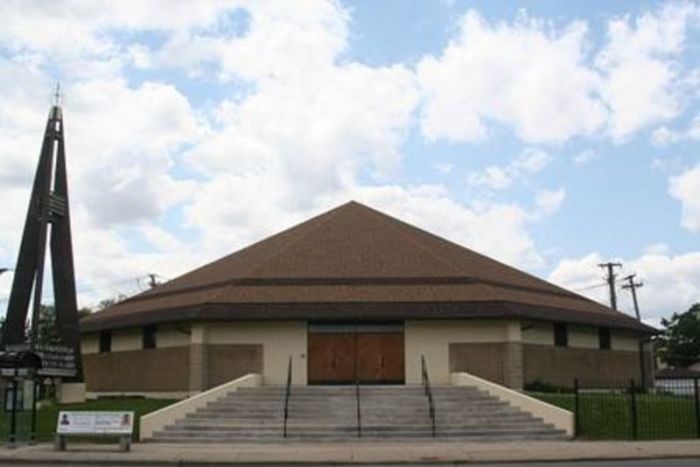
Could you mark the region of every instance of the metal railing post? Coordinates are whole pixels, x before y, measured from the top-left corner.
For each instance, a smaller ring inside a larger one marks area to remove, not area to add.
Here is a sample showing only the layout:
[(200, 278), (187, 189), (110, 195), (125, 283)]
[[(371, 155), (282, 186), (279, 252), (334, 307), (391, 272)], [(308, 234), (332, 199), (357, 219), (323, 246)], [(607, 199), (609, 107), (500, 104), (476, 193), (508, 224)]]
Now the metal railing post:
[(290, 354), (289, 358), (288, 367), (287, 381), (285, 393), (285, 398), (283, 420), (283, 437), (286, 438), (287, 436), (287, 431), (288, 411), (290, 395), (291, 391), (292, 373), (292, 357)]
[(581, 419), (579, 393), (579, 382), (577, 377), (574, 380), (574, 419), (575, 423), (574, 430), (574, 437), (580, 436), (581, 432)]
[(697, 377), (693, 379), (694, 383), (694, 405), (695, 409), (696, 429), (696, 433), (698, 438), (700, 438), (700, 395), (698, 378)]
[(632, 439), (636, 440), (638, 436), (637, 417), (638, 419), (637, 408), (637, 403), (635, 391), (635, 383), (633, 378), (630, 382), (630, 389), (629, 387), (630, 395), (631, 422), (632, 434)]
[(16, 377), (12, 379), (12, 405), (10, 425), (9, 442), (9, 447), (14, 448), (16, 444), (16, 432), (17, 424), (16, 415), (17, 417), (18, 385), (17, 379)]
[(359, 380), (356, 374), (355, 379), (355, 390), (356, 400), (357, 422), (357, 434), (358, 438), (362, 438), (362, 427), (361, 416), (360, 389)]
[(362, 437), (361, 403), (360, 400), (360, 382), (358, 368), (358, 334), (356, 331), (354, 334), (354, 352), (355, 350), (353, 369), (355, 386), (356, 406), (356, 412), (357, 425), (356, 430), (358, 439)]
[(421, 370), (422, 382), (424, 389), (428, 402), (429, 414), (431, 421), (432, 436), (436, 438), (435, 407), (428, 373), (427, 366), (424, 355), (421, 355)]
[(36, 419), (37, 411), (37, 404), (38, 390), (37, 392), (38, 385), (36, 379), (32, 379), (32, 407), (31, 418), (30, 441), (31, 445), (35, 444), (36, 440), (36, 427), (37, 417)]

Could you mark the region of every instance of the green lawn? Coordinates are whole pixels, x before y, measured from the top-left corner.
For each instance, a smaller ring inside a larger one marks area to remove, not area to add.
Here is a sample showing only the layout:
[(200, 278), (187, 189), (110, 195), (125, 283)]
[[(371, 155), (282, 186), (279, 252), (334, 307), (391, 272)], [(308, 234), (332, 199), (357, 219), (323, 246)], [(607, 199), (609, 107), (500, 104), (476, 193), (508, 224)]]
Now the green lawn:
[[(57, 420), (58, 412), (62, 410), (109, 411), (135, 411), (134, 439), (138, 439), (139, 421), (141, 416), (173, 403), (177, 401), (136, 398), (103, 398), (105, 399), (89, 400), (84, 403), (74, 404), (53, 405), (37, 411), (37, 439), (41, 441), (48, 441), (53, 440)], [(17, 423), (18, 440), (29, 440), (31, 417), (31, 411), (18, 412)], [(0, 412), (0, 440), (7, 440), (10, 426), (10, 413)]]
[[(637, 439), (671, 439), (694, 438), (698, 436), (695, 414), (695, 405), (692, 397), (655, 394), (637, 394)], [(619, 393), (584, 393), (580, 395), (579, 403), (580, 411), (580, 437), (591, 439), (633, 439), (632, 412), (629, 394)], [(538, 393), (530, 393), (529, 395), (574, 412), (574, 394)]]

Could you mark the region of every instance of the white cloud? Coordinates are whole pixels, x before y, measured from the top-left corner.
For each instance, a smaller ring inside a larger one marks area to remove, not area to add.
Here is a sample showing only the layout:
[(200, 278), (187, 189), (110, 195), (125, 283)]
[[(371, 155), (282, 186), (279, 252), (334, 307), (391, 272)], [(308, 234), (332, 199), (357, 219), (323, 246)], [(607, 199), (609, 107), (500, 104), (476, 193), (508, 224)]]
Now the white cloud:
[(3, 26), (0, 30), (0, 41), (12, 49), (38, 51), (64, 58), (68, 56), (102, 55), (114, 52), (119, 47), (107, 33), (117, 31), (127, 32), (140, 30), (167, 31), (205, 26), (214, 23), (222, 12), (240, 7), (241, 1), (223, 1), (190, 2), (159, 0), (142, 1), (136, 0), (117, 1), (99, 0), (90, 1), (70, 0), (59, 2), (48, 0), (31, 0), (20, 2), (0, 2), (0, 15), (3, 19)]
[[(548, 23), (531, 18), (522, 12), (515, 22), (488, 23), (477, 11), (469, 11), (462, 17), (456, 34), (439, 55), (424, 57), (416, 66), (424, 97), (420, 123), (423, 134), (430, 140), (444, 139), (449, 141), (472, 142), (488, 139), (491, 124), (500, 124), (511, 127), (518, 137), (526, 143), (554, 143), (603, 131), (619, 142), (647, 126), (674, 119), (683, 109), (683, 101), (697, 88), (696, 77), (682, 68), (680, 60), (686, 49), (686, 35), (689, 25), (700, 19), (700, 7), (690, 3), (671, 3), (659, 8), (611, 20), (608, 24), (606, 41), (598, 53), (591, 55), (586, 23), (574, 20), (559, 30)], [(656, 137), (658, 141), (669, 134), (662, 131)]]
[(653, 131), (651, 138), (652, 143), (657, 146), (662, 146), (680, 141), (683, 137), (682, 134), (665, 126), (661, 126)]
[(174, 34), (157, 54), (160, 63), (198, 72), (198, 68), (207, 63), (217, 64), (220, 79), (227, 80), (237, 77), (252, 81), (274, 78), (303, 77), (333, 65), (336, 58), (345, 48), (348, 34), (349, 14), (339, 3), (331, 0), (305, 0), (294, 2), (281, 1), (261, 2), (246, 2), (246, 10), (250, 15), (250, 22), (246, 34), (213, 34), (209, 31), (187, 30)]
[(472, 186), (479, 187), (483, 187), (497, 191), (503, 190), (511, 186), (515, 181), (540, 172), (546, 167), (551, 158), (548, 153), (540, 149), (534, 148), (525, 148), (518, 156), (505, 166), (489, 166), (484, 169), (471, 172), (467, 178), (467, 183)]
[(574, 158), (574, 163), (577, 167), (581, 167), (587, 164), (600, 156), (595, 152), (589, 149), (588, 150), (584, 150), (578, 153)]
[(454, 168), (454, 164), (445, 162), (441, 162), (434, 165), (435, 169), (440, 173), (443, 174), (447, 174), (451, 173)]
[(658, 146), (662, 146), (683, 141), (692, 140), (700, 140), (700, 114), (695, 116), (686, 129), (682, 130), (673, 130), (663, 126), (656, 129), (652, 134), (651, 141)]
[(562, 188), (557, 190), (542, 190), (537, 193), (535, 199), (535, 216), (541, 217), (551, 215), (559, 210), (566, 197), (566, 190)]
[(682, 212), (681, 226), (693, 232), (700, 233), (700, 163), (694, 167), (677, 176), (671, 178), (669, 182), (669, 190), (672, 196), (681, 202)]
[(155, 219), (168, 208), (184, 200), (191, 189), (193, 182), (175, 179), (170, 173), (175, 163), (174, 156), (179, 146), (195, 141), (199, 130), (197, 121), (187, 99), (171, 85), (147, 82), (135, 88), (128, 87), (121, 79), (81, 81), (66, 89), (71, 98), (65, 117), (67, 145), (75, 198), (80, 199), (96, 224), (105, 225), (134, 222), (146, 219)]
[(584, 65), (584, 39), (587, 28), (583, 22), (573, 22), (559, 31), (546, 23), (522, 15), (513, 23), (488, 24), (476, 11), (469, 11), (460, 21), (458, 33), (439, 56), (427, 56), (418, 63), (417, 72), (423, 91), (425, 100), (421, 116), (422, 133), (429, 139), (445, 139), (453, 141), (478, 141), (488, 136), (488, 120), (511, 126), (519, 138), (527, 142), (560, 142), (577, 135), (592, 133), (603, 125), (606, 111), (594, 95), (599, 84), (597, 74)]
[[(616, 259), (624, 264), (624, 270), (618, 271), (618, 278), (633, 273), (637, 274), (636, 279), (645, 283), (638, 291), (640, 309), (643, 320), (658, 325), (661, 317), (667, 317), (674, 312), (686, 311), (692, 304), (700, 301), (700, 252), (690, 252), (674, 255), (667, 252), (646, 251), (638, 258)], [(549, 276), (549, 280), (562, 286), (571, 289), (607, 305), (609, 301), (607, 288), (603, 276), (603, 271), (597, 266), (608, 259), (595, 252), (582, 257), (562, 260)], [(629, 314), (634, 315), (633, 305), (628, 291), (618, 289), (618, 298), (619, 308)]]
[(600, 92), (610, 110), (609, 132), (614, 139), (621, 140), (638, 130), (657, 122), (669, 120), (678, 115), (682, 108), (682, 97), (679, 67), (676, 62), (683, 50), (688, 23), (691, 18), (698, 18), (700, 11), (694, 4), (669, 4), (657, 10), (647, 12), (634, 18), (626, 17), (613, 20), (608, 24), (608, 41), (605, 48), (597, 55), (596, 62), (606, 78)]

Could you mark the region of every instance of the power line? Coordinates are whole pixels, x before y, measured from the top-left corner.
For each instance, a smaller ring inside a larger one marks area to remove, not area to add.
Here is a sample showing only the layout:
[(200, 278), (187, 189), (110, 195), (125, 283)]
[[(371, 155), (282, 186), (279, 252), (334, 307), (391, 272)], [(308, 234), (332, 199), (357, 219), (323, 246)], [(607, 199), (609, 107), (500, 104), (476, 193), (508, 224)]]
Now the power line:
[(607, 285), (607, 283), (600, 283), (598, 284), (590, 285), (582, 288), (574, 289), (574, 291), (579, 292), (589, 290), (596, 288), (602, 287)]

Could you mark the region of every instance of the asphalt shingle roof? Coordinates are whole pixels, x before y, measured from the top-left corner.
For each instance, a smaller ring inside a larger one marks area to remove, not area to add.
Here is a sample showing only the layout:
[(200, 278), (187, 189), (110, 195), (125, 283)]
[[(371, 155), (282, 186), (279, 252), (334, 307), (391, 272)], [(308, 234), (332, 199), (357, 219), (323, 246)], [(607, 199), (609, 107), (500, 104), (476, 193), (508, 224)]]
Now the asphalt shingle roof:
[(82, 332), (165, 322), (196, 320), (305, 319), (324, 320), (363, 319), (376, 320), (395, 319), (486, 318), (514, 317), (615, 327), (651, 333), (655, 330), (638, 322), (629, 316), (410, 225), (356, 202), (350, 202), (152, 289), (81, 320)]

